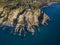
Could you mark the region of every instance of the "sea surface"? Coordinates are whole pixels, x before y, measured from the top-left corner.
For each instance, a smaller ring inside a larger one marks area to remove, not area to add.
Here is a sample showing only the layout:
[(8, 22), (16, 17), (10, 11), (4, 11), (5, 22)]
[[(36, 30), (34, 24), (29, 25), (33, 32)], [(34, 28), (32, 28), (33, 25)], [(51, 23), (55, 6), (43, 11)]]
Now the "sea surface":
[(4, 31), (0, 29), (0, 45), (60, 45), (60, 3), (56, 3), (58, 4), (53, 4), (47, 7), (42, 8), (43, 11), (51, 18), (51, 22), (49, 22), (47, 26), (40, 26), (40, 31), (41, 29), (40, 33), (36, 31), (34, 36), (29, 35), (24, 38), (22, 38), (18, 36), (14, 35), (16, 36), (9, 34), (7, 30), (9, 30), (9, 28), (8, 28)]

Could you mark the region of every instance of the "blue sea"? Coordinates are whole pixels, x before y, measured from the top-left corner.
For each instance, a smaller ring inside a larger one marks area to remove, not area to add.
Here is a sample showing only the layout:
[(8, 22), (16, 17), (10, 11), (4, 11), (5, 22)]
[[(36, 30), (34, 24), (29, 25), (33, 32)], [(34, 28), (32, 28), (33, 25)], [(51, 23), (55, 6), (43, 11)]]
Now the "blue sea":
[(6, 31), (4, 31), (0, 29), (0, 45), (60, 45), (60, 3), (56, 3), (58, 4), (53, 4), (48, 7), (45, 7), (41, 9), (51, 18), (51, 22), (49, 22), (47, 26), (40, 26), (40, 31), (41, 29), (40, 33), (36, 31), (34, 36), (27, 36), (24, 38), (23, 39), (18, 36), (14, 35), (16, 36), (9, 34), (7, 30), (8, 30), (8, 27)]

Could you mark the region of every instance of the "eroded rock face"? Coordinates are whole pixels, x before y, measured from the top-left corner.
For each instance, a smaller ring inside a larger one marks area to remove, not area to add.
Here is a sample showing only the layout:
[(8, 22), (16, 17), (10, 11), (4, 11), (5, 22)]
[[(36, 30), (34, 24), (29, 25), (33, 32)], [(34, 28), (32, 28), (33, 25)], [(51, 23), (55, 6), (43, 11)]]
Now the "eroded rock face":
[[(15, 35), (17, 32), (20, 37), (22, 35), (22, 31), (25, 37), (27, 32), (31, 32), (33, 36), (35, 32), (34, 30), (35, 26), (39, 27), (39, 24), (43, 24), (41, 25), (47, 24), (47, 21), (50, 20), (50, 19), (47, 14), (44, 13), (40, 8), (34, 9), (27, 8), (25, 9), (21, 6), (17, 8), (12, 10), (10, 9), (8, 8), (10, 7), (5, 8), (1, 7), (3, 8), (0, 8), (0, 23), (1, 25), (5, 25), (13, 27), (13, 30), (11, 30)], [(42, 14), (42, 12), (43, 12), (43, 13)], [(39, 28), (38, 29), (39, 31)]]

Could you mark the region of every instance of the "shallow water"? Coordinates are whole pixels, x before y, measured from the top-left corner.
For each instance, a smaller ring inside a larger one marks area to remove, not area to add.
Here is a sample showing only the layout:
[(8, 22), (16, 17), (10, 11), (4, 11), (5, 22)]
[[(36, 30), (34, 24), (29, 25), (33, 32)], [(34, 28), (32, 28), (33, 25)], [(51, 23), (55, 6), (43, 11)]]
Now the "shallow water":
[[(4, 31), (0, 29), (0, 45), (59, 45), (60, 38), (59, 40), (60, 36), (60, 3), (58, 4), (54, 4), (48, 7), (43, 8), (42, 10), (45, 12), (47, 13), (45, 14), (49, 14), (48, 15), (51, 19), (52, 21), (48, 24), (50, 25), (44, 26), (42, 26), (40, 27), (41, 31), (40, 33), (37, 33), (37, 30), (34, 37), (30, 36), (28, 36), (22, 39), (19, 37), (15, 35), (15, 36), (12, 35), (7, 32), (9, 31)], [(5, 29), (8, 30), (8, 29), (9, 28)]]

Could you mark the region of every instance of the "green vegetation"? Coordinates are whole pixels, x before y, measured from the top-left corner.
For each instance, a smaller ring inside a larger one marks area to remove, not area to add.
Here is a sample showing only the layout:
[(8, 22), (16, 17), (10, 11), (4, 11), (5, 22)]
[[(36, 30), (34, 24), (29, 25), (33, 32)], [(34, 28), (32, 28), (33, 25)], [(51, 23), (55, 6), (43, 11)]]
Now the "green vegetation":
[(19, 24), (24, 24), (24, 21), (20, 21), (20, 22), (17, 23)]
[(3, 21), (1, 22), (7, 21), (5, 20), (9, 20), (7, 18), (9, 17), (4, 17)]

